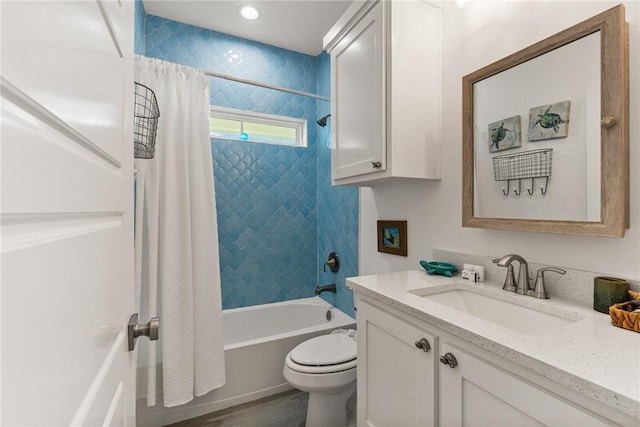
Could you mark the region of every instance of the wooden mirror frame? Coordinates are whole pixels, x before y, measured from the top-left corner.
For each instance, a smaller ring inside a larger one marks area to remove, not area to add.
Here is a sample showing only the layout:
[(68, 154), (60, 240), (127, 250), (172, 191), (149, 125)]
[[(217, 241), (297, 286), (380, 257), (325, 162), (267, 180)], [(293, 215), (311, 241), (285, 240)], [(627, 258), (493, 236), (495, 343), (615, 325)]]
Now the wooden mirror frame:
[[(629, 85), (628, 26), (625, 20), (625, 10), (623, 5), (619, 5), (472, 73), (463, 77), (463, 146), (462, 161), (463, 177), (462, 200), (462, 223), (463, 227), (615, 237), (622, 237), (629, 226)], [(474, 84), (558, 48), (599, 31), (601, 35), (601, 196), (601, 221), (577, 221), (474, 217)]]

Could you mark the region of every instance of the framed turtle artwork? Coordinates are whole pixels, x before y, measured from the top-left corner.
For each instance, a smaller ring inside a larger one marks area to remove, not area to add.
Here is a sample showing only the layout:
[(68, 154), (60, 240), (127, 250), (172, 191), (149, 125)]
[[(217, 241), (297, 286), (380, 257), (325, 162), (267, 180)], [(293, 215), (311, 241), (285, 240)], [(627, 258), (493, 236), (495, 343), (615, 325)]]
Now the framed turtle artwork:
[(562, 101), (557, 103), (530, 108), (529, 115), (528, 140), (533, 141), (545, 140), (559, 138), (565, 138), (568, 134), (568, 129), (571, 101)]
[(517, 115), (488, 124), (489, 146), (490, 152), (494, 152), (521, 147), (521, 116)]
[(378, 220), (377, 223), (377, 233), (378, 251), (395, 255), (406, 256), (408, 255), (407, 234), (407, 221), (405, 220), (398, 221)]

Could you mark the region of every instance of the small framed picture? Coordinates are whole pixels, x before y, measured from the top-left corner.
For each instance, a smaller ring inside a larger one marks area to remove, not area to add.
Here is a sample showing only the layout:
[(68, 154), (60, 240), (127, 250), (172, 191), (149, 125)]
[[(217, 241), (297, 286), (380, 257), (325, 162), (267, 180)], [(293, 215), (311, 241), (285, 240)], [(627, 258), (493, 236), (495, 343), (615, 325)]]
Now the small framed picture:
[(533, 141), (546, 140), (558, 138), (563, 138), (567, 137), (571, 103), (571, 101), (562, 101), (562, 102), (530, 108), (529, 117), (528, 140)]
[(490, 152), (495, 152), (515, 148), (521, 147), (521, 119), (520, 115), (515, 116), (503, 119), (488, 125), (489, 145)]
[(377, 230), (378, 252), (386, 253), (403, 256), (407, 256), (407, 221), (399, 221), (377, 220)]

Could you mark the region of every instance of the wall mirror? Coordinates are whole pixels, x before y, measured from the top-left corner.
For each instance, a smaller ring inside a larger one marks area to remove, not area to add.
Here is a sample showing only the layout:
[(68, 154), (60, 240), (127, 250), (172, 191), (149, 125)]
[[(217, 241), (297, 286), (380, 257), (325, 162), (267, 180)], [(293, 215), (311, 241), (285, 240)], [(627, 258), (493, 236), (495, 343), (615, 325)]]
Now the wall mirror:
[(618, 237), (623, 237), (629, 219), (629, 143), (628, 34), (624, 6), (619, 5), (468, 75), (463, 78), (463, 227)]

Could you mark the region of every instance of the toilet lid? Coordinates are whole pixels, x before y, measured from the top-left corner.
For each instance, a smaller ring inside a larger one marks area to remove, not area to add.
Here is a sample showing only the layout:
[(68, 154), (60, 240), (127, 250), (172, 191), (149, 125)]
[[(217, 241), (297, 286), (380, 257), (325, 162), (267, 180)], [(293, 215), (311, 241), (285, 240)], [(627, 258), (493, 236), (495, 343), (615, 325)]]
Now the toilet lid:
[(291, 360), (297, 364), (309, 366), (323, 366), (341, 364), (356, 359), (357, 351), (357, 344), (352, 338), (345, 334), (332, 334), (316, 337), (308, 340), (295, 347), (290, 353)]

